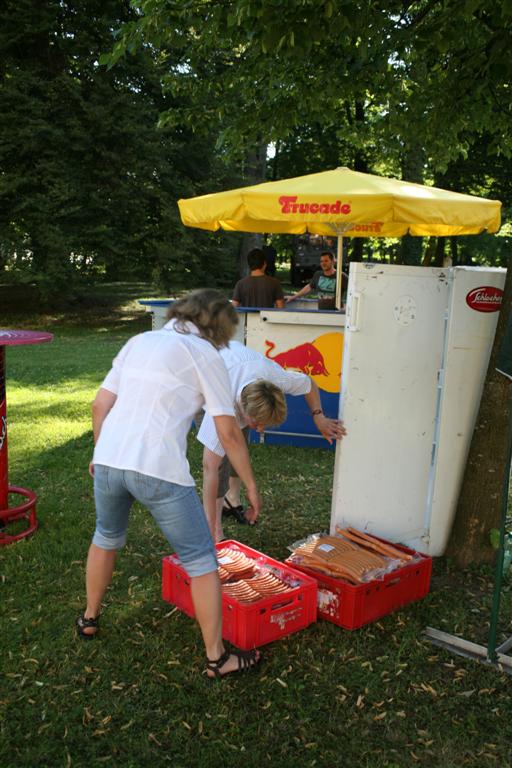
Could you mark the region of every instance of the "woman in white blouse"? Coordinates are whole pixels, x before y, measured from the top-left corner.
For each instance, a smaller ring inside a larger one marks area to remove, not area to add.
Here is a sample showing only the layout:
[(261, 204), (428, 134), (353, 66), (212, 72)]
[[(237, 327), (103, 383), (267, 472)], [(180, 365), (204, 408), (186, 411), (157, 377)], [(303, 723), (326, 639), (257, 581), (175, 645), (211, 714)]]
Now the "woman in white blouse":
[(205, 405), (212, 416), (223, 447), (246, 488), (253, 520), (259, 515), (261, 501), (250, 463), (247, 447), (235, 418), (230, 384), (225, 365), (218, 350), (228, 344), (236, 328), (237, 316), (227, 299), (218, 291), (207, 289), (193, 292), (171, 305), (165, 328), (137, 335), (128, 341), (118, 354), (93, 403), (93, 426), (95, 449), (90, 471), (94, 478), (96, 528), (88, 555), (86, 573), (87, 607), (76, 623), (80, 638), (91, 639), (97, 634), (101, 601), (112, 578), (117, 551), (125, 544), (130, 509), (135, 499), (147, 508), (178, 555), (191, 580), (191, 592), (207, 655), (207, 675), (213, 677), (253, 667), (260, 659), (259, 651), (226, 651), (222, 641), (221, 591), (214, 544), (186, 459), (187, 436), (195, 413)]

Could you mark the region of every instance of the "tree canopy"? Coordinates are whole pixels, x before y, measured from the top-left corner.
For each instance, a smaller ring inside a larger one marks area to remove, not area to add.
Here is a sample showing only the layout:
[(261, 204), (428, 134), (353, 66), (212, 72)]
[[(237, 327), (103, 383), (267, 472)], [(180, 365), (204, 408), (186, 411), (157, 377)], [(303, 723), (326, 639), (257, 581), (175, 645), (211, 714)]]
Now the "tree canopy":
[[(169, 288), (174, 281), (183, 286), (194, 285), (198, 271), (216, 281), (211, 264), (211, 249), (222, 264), (219, 246), (207, 236), (191, 239), (181, 226), (175, 200), (194, 193), (204, 180), (227, 183), (236, 177), (214, 150), (216, 135), (207, 132), (198, 138), (183, 121), (171, 129), (157, 129), (159, 113), (177, 106), (177, 99), (161, 91), (162, 67), (155, 52), (143, 48), (119, 63), (115, 70), (98, 65), (102, 52), (110, 49), (116, 28), (134, 16), (127, 3), (116, 0), (105, 2), (8, 2), (0, 10), (0, 133), (0, 259), (11, 278), (36, 283), (43, 298), (71, 295), (80, 278), (95, 273), (111, 278), (122, 275), (153, 277)], [(225, 258), (225, 267), (228, 272), (232, 259)]]
[[(510, 43), (512, 6), (508, 3), (491, 5), (483, 0), (399, 2), (296, 0), (109, 0), (65, 1), (6, 0), (0, 11), (0, 261), (6, 277), (36, 283), (43, 298), (70, 293), (86, 275), (153, 277), (164, 287), (192, 285), (198, 272), (212, 281), (234, 278), (239, 240), (186, 231), (180, 224), (176, 204), (178, 198), (235, 186), (264, 172), (264, 162), (254, 176), (254, 158), (274, 148), (265, 173), (270, 178), (292, 176), (341, 165), (503, 199), (505, 210), (510, 206), (510, 63), (504, 54)], [(456, 261), (502, 263), (505, 247), (488, 246), (485, 238), (429, 244), (406, 237), (399, 247), (384, 243), (376, 247), (398, 261), (441, 263), (447, 245)], [(363, 256), (363, 242), (354, 240), (352, 259)]]
[[(338, 3), (309, 0), (234, 0), (226, 4), (204, 0), (168, 2), (164, 0), (133, 1), (137, 16), (124, 26), (111, 55), (104, 58), (112, 65), (128, 52), (149, 46), (162, 52), (169, 64), (162, 84), (168, 93), (186, 95), (191, 110), (185, 114), (172, 109), (162, 114), (161, 123), (171, 125), (184, 118), (195, 132), (218, 125), (218, 144), (240, 163), (250, 147), (273, 144), (277, 155), (268, 172), (281, 177), (343, 165), (494, 198), (499, 188), (506, 209), (511, 205), (506, 183), (510, 161), (510, 111), (509, 64), (501, 66), (502, 53), (510, 39), (511, 11), (506, 3), (490, 10), (486, 2), (458, 2), (372, 3), (355, 0)], [(483, 239), (463, 245), (461, 261), (492, 257)], [(418, 264), (422, 257), (421, 242), (404, 239), (399, 260)], [(441, 265), (447, 242), (437, 243), (436, 258)], [(363, 243), (354, 240), (352, 258), (361, 258)], [(451, 256), (458, 260), (458, 244), (451, 241)], [(195, 103), (200, 107), (203, 120), (197, 125)], [(424, 242), (423, 257), (429, 252)]]

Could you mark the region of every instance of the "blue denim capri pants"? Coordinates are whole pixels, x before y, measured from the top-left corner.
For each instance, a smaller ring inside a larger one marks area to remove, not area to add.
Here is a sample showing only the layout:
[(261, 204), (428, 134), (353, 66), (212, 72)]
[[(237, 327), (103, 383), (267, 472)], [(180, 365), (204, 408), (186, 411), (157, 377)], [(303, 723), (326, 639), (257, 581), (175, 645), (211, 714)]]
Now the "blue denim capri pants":
[(204, 575), (217, 569), (216, 551), (204, 511), (194, 486), (183, 486), (130, 470), (124, 470), (96, 464), (94, 468), (94, 490), (96, 509), (96, 528), (92, 542), (101, 549), (116, 550), (122, 548), (126, 542), (129, 513), (133, 502), (137, 500), (148, 509), (170, 545), (174, 549), (187, 573), (191, 577)]

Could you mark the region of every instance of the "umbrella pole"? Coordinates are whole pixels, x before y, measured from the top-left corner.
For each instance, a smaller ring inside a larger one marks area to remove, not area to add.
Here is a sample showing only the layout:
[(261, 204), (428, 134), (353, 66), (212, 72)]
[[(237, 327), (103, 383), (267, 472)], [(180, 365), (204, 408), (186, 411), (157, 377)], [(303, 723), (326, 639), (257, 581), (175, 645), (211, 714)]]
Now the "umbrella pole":
[(336, 309), (341, 309), (342, 280), (343, 262), (343, 236), (342, 231), (339, 230), (337, 240), (337, 254), (336, 277), (336, 299), (335, 301)]

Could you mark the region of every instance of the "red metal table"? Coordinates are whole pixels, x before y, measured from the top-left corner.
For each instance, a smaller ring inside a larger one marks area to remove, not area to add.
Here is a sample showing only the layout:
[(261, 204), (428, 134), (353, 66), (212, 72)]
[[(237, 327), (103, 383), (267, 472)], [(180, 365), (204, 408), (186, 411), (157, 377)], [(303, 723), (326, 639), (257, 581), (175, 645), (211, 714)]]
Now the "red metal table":
[[(34, 331), (0, 329), (0, 545), (4, 545), (28, 536), (36, 530), (37, 526), (36, 507), (37, 497), (34, 492), (17, 486), (10, 486), (8, 482), (7, 425), (6, 393), (5, 378), (5, 346), (35, 344), (52, 341), (53, 335), (49, 333)], [(27, 520), (27, 527), (20, 532), (10, 534), (5, 530), (8, 524), (23, 519)], [(23, 496), (27, 500), (16, 506), (9, 507), (9, 494)]]

